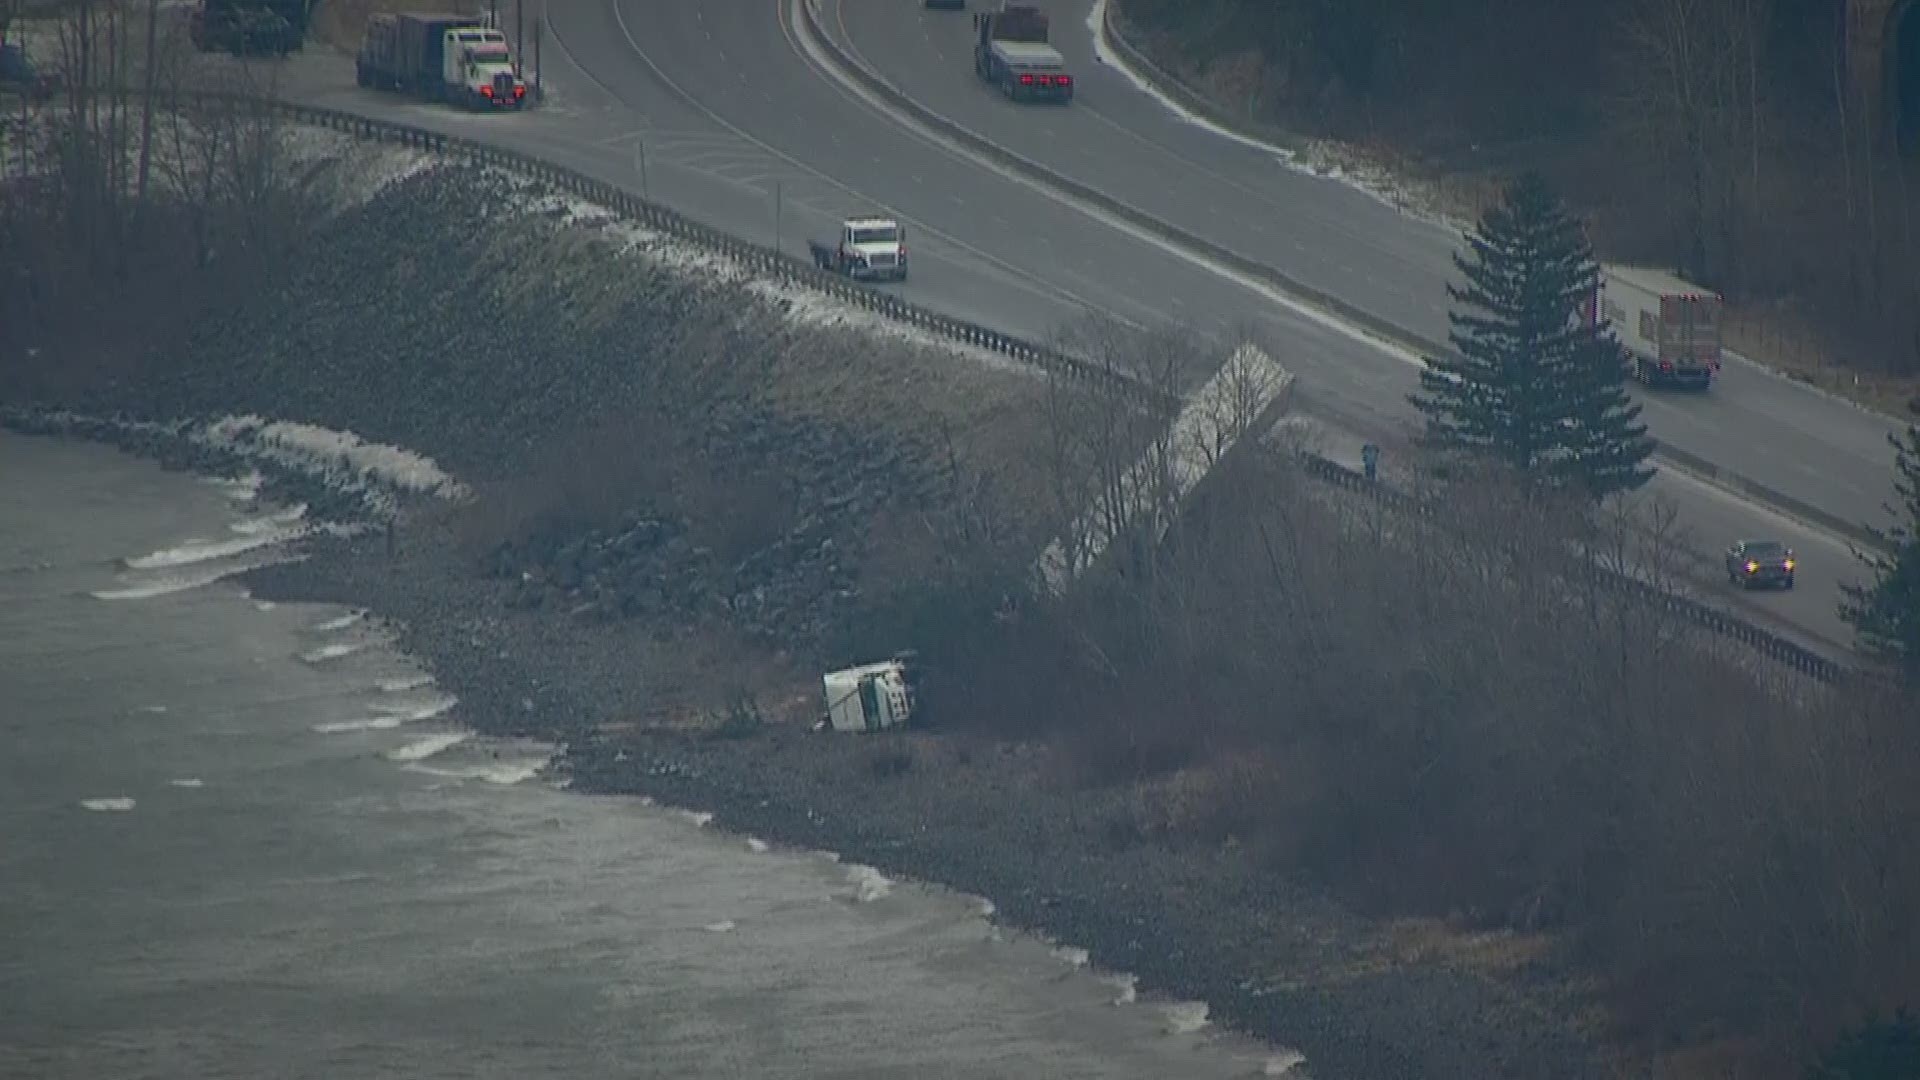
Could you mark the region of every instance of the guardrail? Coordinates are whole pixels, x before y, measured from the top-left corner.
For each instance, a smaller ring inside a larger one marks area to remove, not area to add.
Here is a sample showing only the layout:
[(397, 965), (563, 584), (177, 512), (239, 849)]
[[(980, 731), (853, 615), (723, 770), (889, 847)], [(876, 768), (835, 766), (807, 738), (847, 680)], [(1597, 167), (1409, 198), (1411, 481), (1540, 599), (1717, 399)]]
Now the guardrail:
[[(246, 95), (203, 92), (175, 95), (178, 100), (200, 104), (238, 105), (265, 111), (284, 119), (324, 127), (364, 140), (460, 157), (531, 176), (675, 238), (725, 255), (746, 267), (825, 294), (949, 340), (986, 349), (1128, 395), (1146, 405), (1178, 410), (1177, 398), (1087, 362), (978, 324), (951, 318), (826, 273), (792, 256), (734, 238), (608, 183), (522, 153), (431, 130), (336, 110)], [(1689, 598), (1666, 593), (1627, 575), (1611, 573), (1613, 586), (1639, 593), (1703, 629), (1740, 641), (1772, 659), (1824, 682), (1834, 682), (1852, 670), (1778, 635)], [(1426, 515), (1434, 510), (1408, 495), (1316, 454), (1303, 454), (1309, 476), (1380, 500), (1398, 510)]]
[[(1450, 355), (1450, 346), (1413, 333), (1342, 298), (1159, 219), (1123, 201), (987, 139), (918, 102), (849, 55), (820, 24), (813, 0), (793, 0), (813, 37), (829, 53), (842, 72), (928, 126), (1024, 176), (1061, 191), (1162, 240), (1193, 251), (1214, 262), (1328, 312), (1387, 343), (1428, 356)], [(1655, 439), (1655, 457), (1668, 465), (1858, 543), (1875, 547), (1880, 543), (1861, 523), (1827, 512), (1722, 467), (1706, 465), (1705, 460)], [(1111, 32), (1112, 3), (1106, 8)], [(1138, 51), (1128, 43), (1125, 48), (1130, 56)]]
[[(1628, 574), (1588, 564), (1584, 567), (1596, 582), (1610, 589), (1635, 595), (1703, 630), (1732, 639), (1781, 664), (1824, 683), (1834, 683), (1851, 673), (1852, 669), (1770, 631), (1694, 599), (1666, 591)], [(1309, 475), (1333, 486), (1370, 497), (1397, 512), (1426, 517), (1434, 516), (1436, 508), (1406, 493), (1317, 454), (1302, 451), (1301, 458)]]
[(271, 98), (221, 92), (190, 92), (171, 95), (183, 104), (236, 106), (264, 110), (284, 120), (336, 130), (367, 142), (394, 144), (501, 168), (529, 176), (663, 234), (730, 259), (750, 271), (774, 277), (784, 283), (808, 289), (953, 342), (987, 350), (1104, 390), (1122, 394), (1150, 408), (1178, 409), (1177, 397), (1094, 363), (976, 323), (951, 317), (817, 268), (809, 261), (733, 237), (612, 184), (526, 154), (415, 126)]

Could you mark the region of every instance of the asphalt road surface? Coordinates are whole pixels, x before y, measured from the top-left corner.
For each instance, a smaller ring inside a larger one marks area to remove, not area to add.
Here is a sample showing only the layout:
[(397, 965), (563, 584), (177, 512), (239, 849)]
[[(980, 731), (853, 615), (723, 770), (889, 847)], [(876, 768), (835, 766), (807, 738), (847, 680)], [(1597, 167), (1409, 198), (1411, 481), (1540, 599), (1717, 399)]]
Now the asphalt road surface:
[[(1181, 319), (1208, 331), (1255, 325), (1303, 378), (1310, 406), (1350, 432), (1391, 433), (1405, 425), (1416, 360), (1251, 285), (1237, 283), (912, 129), (822, 73), (776, 0), (709, 5), (653, 0), (560, 0), (552, 5), (543, 61), (551, 105), (522, 114), (476, 115), (354, 87), (351, 60), (318, 47), (288, 62), (281, 81), (288, 97), (478, 139), (526, 152), (643, 194), (736, 235), (771, 243), (803, 256), (808, 235), (828, 235), (847, 212), (879, 206), (906, 221), (915, 267), (912, 281), (887, 288), (948, 313), (1038, 339), (1091, 308), (1135, 319)], [(1729, 605), (1829, 649), (1849, 636), (1834, 614), (1839, 580), (1858, 573), (1845, 545), (1665, 469), (1654, 486), (1681, 507), (1681, 524), (1710, 552), (1737, 537), (1781, 536), (1803, 551), (1801, 583), (1794, 592), (1743, 596), (1724, 590)]]
[[(1429, 339), (1443, 340), (1447, 331), (1445, 290), (1457, 238), (1446, 227), (1407, 214), (1348, 184), (1313, 175), (1276, 160), (1274, 154), (1187, 122), (1097, 58), (1088, 16), (1093, 0), (1051, 3), (1054, 42), (1077, 77), (1076, 100), (1069, 108), (1016, 105), (973, 74), (969, 16), (897, 0), (819, 0), (822, 26), (847, 43), (864, 66), (927, 107), (992, 141), (1210, 241), (1234, 249)], [(1890, 495), (1890, 452), (1885, 439), (1895, 423), (1748, 363), (1734, 362), (1709, 394), (1652, 391), (1641, 395), (1650, 429), (1662, 440), (1850, 521), (1880, 520), (1880, 503)]]

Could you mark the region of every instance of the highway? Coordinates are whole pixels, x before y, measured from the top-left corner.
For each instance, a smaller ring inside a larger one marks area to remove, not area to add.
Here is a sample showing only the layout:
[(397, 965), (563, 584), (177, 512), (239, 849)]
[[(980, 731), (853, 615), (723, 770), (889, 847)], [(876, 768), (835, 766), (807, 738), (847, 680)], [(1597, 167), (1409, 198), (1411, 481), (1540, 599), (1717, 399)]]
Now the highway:
[[(1053, 38), (1077, 78), (1076, 102), (1067, 109), (1015, 105), (972, 74), (970, 18), (895, 0), (819, 0), (822, 25), (847, 42), (864, 65), (922, 104), (992, 141), (1210, 241), (1232, 248), (1428, 339), (1443, 340), (1447, 329), (1445, 288), (1457, 239), (1446, 227), (1403, 212), (1348, 184), (1316, 176), (1278, 161), (1274, 154), (1186, 122), (1097, 58), (1089, 16), (1093, 0), (1059, 0), (1046, 6), (1053, 15)], [(1896, 424), (1750, 364), (1735, 362), (1710, 394), (1642, 393), (1648, 426), (1662, 440), (1851, 521), (1878, 520), (1880, 503), (1890, 495), (1890, 459), (1885, 436)]]
[[(778, 219), (783, 249), (804, 255), (804, 235), (829, 232), (847, 211), (885, 207), (908, 223), (914, 280), (895, 289), (925, 305), (1037, 339), (1088, 308), (1136, 319), (1180, 318), (1207, 332), (1254, 324), (1303, 380), (1303, 402), (1343, 430), (1386, 441), (1406, 423), (1416, 360), (1252, 285), (1236, 282), (919, 132), (824, 73), (777, 0), (706, 5), (662, 0), (554, 0), (544, 58), (551, 105), (521, 115), (475, 116), (354, 87), (350, 59), (316, 48), (288, 63), (282, 86), (298, 100), (495, 142), (621, 185), (741, 236), (772, 243)], [(1654, 487), (1682, 507), (1682, 525), (1710, 552), (1741, 536), (1784, 536), (1803, 556), (1800, 587), (1793, 592), (1739, 596), (1719, 585), (1731, 608), (1832, 651), (1849, 636), (1833, 613), (1839, 581), (1857, 573), (1846, 546), (1666, 469)], [(1388, 208), (1348, 188), (1328, 184), (1360, 205)], [(922, 8), (903, 2), (891, 6), (917, 18)], [(1089, 81), (1089, 100), (1108, 92)]]

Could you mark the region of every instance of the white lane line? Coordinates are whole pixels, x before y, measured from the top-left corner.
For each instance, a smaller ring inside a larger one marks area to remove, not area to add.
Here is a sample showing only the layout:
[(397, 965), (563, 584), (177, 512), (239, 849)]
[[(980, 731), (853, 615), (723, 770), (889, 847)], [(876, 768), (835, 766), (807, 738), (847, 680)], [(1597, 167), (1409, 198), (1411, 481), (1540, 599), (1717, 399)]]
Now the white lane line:
[(631, 51), (660, 82), (713, 122), (744, 142), (804, 173), (822, 181), (856, 200), (888, 208), (889, 212), (937, 239), (984, 262), (1012, 278), (1031, 294), (1067, 301), (1089, 311), (1104, 310), (1092, 302), (970, 244), (922, 220), (903, 213), (882, 200), (866, 194), (751, 135), (696, 98), (666, 74), (642, 47), (626, 22), (620, 0), (611, 0), (611, 9), (620, 32)]

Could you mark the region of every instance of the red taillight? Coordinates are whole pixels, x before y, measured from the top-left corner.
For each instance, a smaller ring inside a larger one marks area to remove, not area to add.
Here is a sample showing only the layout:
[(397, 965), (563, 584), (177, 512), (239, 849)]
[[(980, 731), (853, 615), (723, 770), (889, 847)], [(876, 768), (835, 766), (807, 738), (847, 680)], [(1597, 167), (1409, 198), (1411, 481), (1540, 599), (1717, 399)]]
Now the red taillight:
[(1662, 371), (1672, 371), (1675, 365), (1670, 361), (1661, 361), (1660, 366)]
[(490, 97), (493, 95), (493, 90), (491, 86), (481, 86), (480, 91), (483, 96)]
[(1020, 78), (1021, 83), (1025, 85), (1032, 85), (1034, 82), (1034, 76), (1030, 74), (1023, 74)]
[(524, 96), (526, 89), (524, 85), (514, 87), (514, 93), (515, 97), (520, 97)]
[(1072, 85), (1072, 80), (1070, 76), (1064, 75), (1059, 75), (1056, 80), (1057, 84), (1064, 87)]

